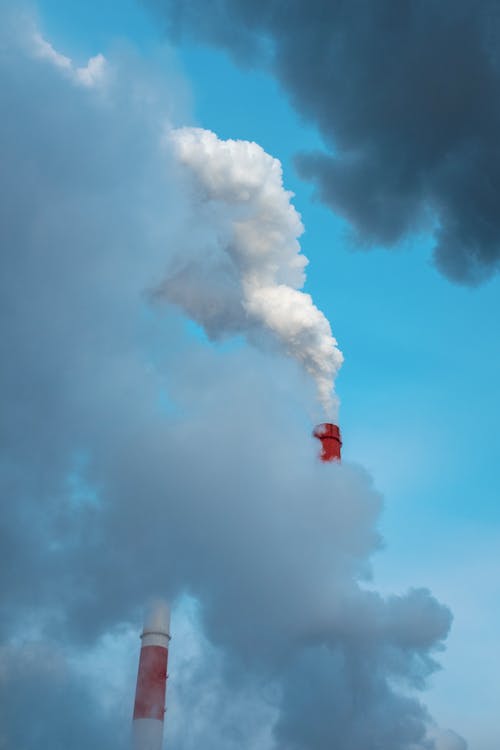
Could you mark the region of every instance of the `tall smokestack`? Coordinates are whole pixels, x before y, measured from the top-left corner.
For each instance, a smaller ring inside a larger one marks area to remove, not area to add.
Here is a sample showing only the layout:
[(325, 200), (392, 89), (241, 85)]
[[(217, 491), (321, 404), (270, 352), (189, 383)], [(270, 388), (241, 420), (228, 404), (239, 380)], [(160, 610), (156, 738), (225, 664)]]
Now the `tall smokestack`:
[(332, 423), (323, 423), (317, 426), (316, 426), (313, 432), (313, 436), (317, 438), (321, 441), (321, 449), (320, 458), (322, 462), (341, 461), (341, 451), (342, 441), (339, 427)]
[(138, 671), (133, 720), (133, 750), (161, 750), (163, 737), (163, 728), (165, 711), (168, 652), (168, 647), (170, 639), (170, 611), (167, 602), (155, 602), (150, 608), (145, 619)]

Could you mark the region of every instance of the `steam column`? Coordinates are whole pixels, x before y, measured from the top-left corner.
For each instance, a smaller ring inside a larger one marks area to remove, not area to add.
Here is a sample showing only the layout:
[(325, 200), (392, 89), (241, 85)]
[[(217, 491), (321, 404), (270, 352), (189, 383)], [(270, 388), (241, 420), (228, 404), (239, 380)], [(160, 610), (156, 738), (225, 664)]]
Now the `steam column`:
[(141, 636), (142, 641), (138, 672), (133, 719), (133, 750), (161, 750), (163, 737), (163, 728), (165, 709), (168, 654), (168, 647), (170, 639), (170, 613), (168, 605), (163, 602), (157, 602), (150, 610), (145, 620), (143, 632)]
[(337, 425), (330, 423), (323, 423), (317, 426), (316, 426), (313, 432), (313, 436), (317, 438), (321, 441), (321, 449), (320, 458), (322, 462), (341, 461), (341, 449), (342, 443), (340, 431)]

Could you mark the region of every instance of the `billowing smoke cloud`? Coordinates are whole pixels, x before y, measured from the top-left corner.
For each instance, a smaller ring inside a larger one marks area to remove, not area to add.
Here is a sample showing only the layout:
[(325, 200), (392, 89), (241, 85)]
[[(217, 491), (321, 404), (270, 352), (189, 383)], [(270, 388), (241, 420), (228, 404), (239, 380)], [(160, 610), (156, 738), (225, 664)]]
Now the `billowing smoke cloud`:
[(488, 0), (478, 4), (472, 0), (383, 0), (376, 2), (333, 0), (297, 0), (291, 8), (288, 0), (222, 0), (214, 6), (201, 0), (145, 0), (167, 18), (173, 35), (186, 31), (226, 49), (247, 64), (266, 65), (277, 75), (297, 109), (319, 128), (332, 151), (301, 154), (297, 161), (300, 174), (314, 183), (321, 200), (350, 221), (363, 244), (392, 245), (414, 229), (435, 229), (435, 264), (449, 278), (462, 283), (476, 284), (498, 270), (500, 257), (500, 150), (497, 139), (500, 128), (500, 68), (499, 63), (500, 15), (497, 4)]
[(304, 268), (308, 261), (300, 251), (298, 238), (304, 230), (300, 218), (290, 201), (292, 194), (283, 188), (281, 163), (269, 155), (257, 144), (244, 141), (222, 141), (212, 132), (196, 128), (183, 128), (169, 132), (169, 140), (179, 161), (188, 169), (192, 179), (191, 192), (198, 224), (199, 240), (194, 249), (176, 257), (173, 271), (162, 288), (166, 296), (181, 307), (204, 328), (209, 336), (216, 338), (232, 333), (240, 333), (257, 343), (270, 333), (286, 353), (297, 360), (315, 380), (320, 402), (327, 417), (335, 417), (337, 404), (332, 394), (333, 381), (343, 359), (326, 318), (315, 306), (310, 296), (300, 290), (305, 281)]
[[(187, 662), (172, 663), (169, 693), (172, 750), (306, 749), (311, 750), (438, 750), (431, 719), (420, 698), (450, 627), (451, 613), (424, 588), (384, 599), (370, 585), (370, 558), (381, 545), (376, 525), (382, 502), (365, 470), (352, 465), (322, 466), (288, 396), (308, 392), (295, 368), (286, 360), (246, 346), (222, 353), (188, 335), (173, 308), (151, 309), (147, 292), (161, 282), (181, 242), (197, 247), (199, 199), (194, 201), (163, 143), (166, 112), (172, 121), (182, 116), (168, 97), (161, 108), (138, 72), (136, 61), (117, 56), (103, 86), (84, 86), (53, 60), (28, 53), (19, 42), (18, 26), (3, 22), (0, 26), (0, 103), (8, 118), (0, 118), (0, 224), (2, 230), (0, 339), (5, 349), (0, 376), (3, 404), (0, 437), (2, 510), (0, 656), (1, 747), (27, 750), (70, 745), (75, 749), (124, 747), (125, 714), (132, 709), (133, 679), (111, 679), (116, 643), (132, 621), (138, 628), (145, 601), (159, 594), (179, 603), (172, 622), (172, 654), (192, 654)], [(198, 612), (191, 631), (179, 627), (186, 595)], [(226, 226), (233, 233), (235, 210), (216, 200), (214, 211), (231, 214)], [(285, 266), (279, 284), (300, 278), (300, 267)], [(174, 78), (166, 89), (174, 99), (180, 84)], [(123, 654), (137, 666), (129, 644)], [(129, 709), (122, 685), (130, 684)], [(279, 169), (268, 157), (265, 168)]]

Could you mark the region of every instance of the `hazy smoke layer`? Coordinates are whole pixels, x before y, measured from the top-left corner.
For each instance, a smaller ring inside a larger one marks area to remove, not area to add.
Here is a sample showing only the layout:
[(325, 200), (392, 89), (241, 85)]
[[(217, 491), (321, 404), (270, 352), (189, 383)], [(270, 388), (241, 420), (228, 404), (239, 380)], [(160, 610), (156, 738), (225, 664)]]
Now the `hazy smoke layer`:
[[(386, 598), (367, 588), (372, 554), (381, 546), (376, 527), (381, 501), (364, 469), (349, 465), (326, 467), (315, 460), (313, 443), (290, 404), (290, 395), (308, 392), (295, 369), (285, 358), (274, 361), (251, 346), (221, 353), (185, 334), (183, 323), (170, 308), (156, 316), (145, 293), (162, 279), (168, 252), (188, 236), (197, 244), (197, 206), (161, 143), (166, 113), (134, 58), (116, 57), (102, 86), (84, 86), (51, 56), (40, 59), (35, 49), (18, 44), (23, 29), (0, 16), (0, 105), (10, 116), (0, 119), (0, 224), (2, 228), (0, 341), (5, 350), (0, 376), (3, 405), (0, 428), (2, 519), (0, 554), (1, 615), (0, 622), (0, 747), (33, 750), (48, 747), (107, 750), (126, 747), (139, 645), (131, 648), (126, 624), (135, 621), (138, 635), (144, 603), (159, 594), (181, 603), (189, 593), (198, 613), (191, 632), (181, 630), (182, 604), (172, 618), (172, 652), (186, 657), (170, 670), (168, 727), (171, 750), (277, 750), (284, 747), (299, 750), (463, 750), (461, 741), (449, 733), (444, 744), (432, 738), (431, 720), (419, 697), (450, 627), (451, 613), (423, 588)], [(214, 210), (230, 213), (227, 225), (233, 233), (235, 208), (217, 199)], [(174, 100), (182, 85), (173, 79), (166, 89)], [(167, 96), (165, 107), (172, 119), (177, 109)]]
[(435, 259), (439, 269), (451, 279), (464, 283), (477, 283), (498, 269), (500, 256), (500, 149), (498, 141), (500, 126), (500, 67), (499, 62), (500, 14), (497, 2), (466, 0), (381, 0), (377, 2), (324, 0), (223, 0), (214, 5), (201, 0), (147, 0), (148, 4), (167, 17), (173, 34), (190, 31), (200, 38), (223, 47), (247, 63), (266, 64), (274, 71), (300, 112), (318, 125), (332, 153), (302, 154), (297, 161), (300, 173), (315, 183), (321, 199), (351, 222), (363, 242), (391, 245), (413, 229), (435, 226)]
[(177, 157), (190, 173), (194, 215), (198, 225), (199, 240), (194, 249), (176, 257), (173, 273), (162, 288), (168, 298), (180, 306), (215, 338), (237, 331), (256, 343), (270, 333), (283, 349), (300, 363), (314, 378), (325, 416), (335, 418), (337, 405), (332, 393), (334, 379), (343, 359), (332, 334), (329, 322), (313, 303), (310, 295), (300, 291), (305, 281), (304, 267), (308, 263), (297, 240), (304, 230), (300, 218), (290, 201), (292, 194), (283, 188), (281, 163), (269, 155), (257, 144), (244, 141), (221, 141), (210, 131), (194, 128), (184, 128), (170, 132), (170, 139)]

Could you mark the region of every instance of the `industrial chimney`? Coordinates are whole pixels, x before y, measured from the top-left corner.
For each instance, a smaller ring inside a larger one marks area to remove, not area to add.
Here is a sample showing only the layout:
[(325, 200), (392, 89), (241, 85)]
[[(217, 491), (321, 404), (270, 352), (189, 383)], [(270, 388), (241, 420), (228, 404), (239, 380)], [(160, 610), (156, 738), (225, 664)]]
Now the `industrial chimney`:
[(321, 441), (321, 449), (320, 458), (322, 462), (341, 461), (341, 449), (342, 443), (339, 426), (331, 423), (323, 423), (317, 426), (316, 426), (313, 432), (313, 436), (317, 438)]
[(170, 611), (167, 603), (160, 601), (152, 605), (145, 619), (139, 663), (133, 718), (133, 750), (161, 750), (163, 737), (163, 727), (165, 710), (168, 651), (170, 637)]

